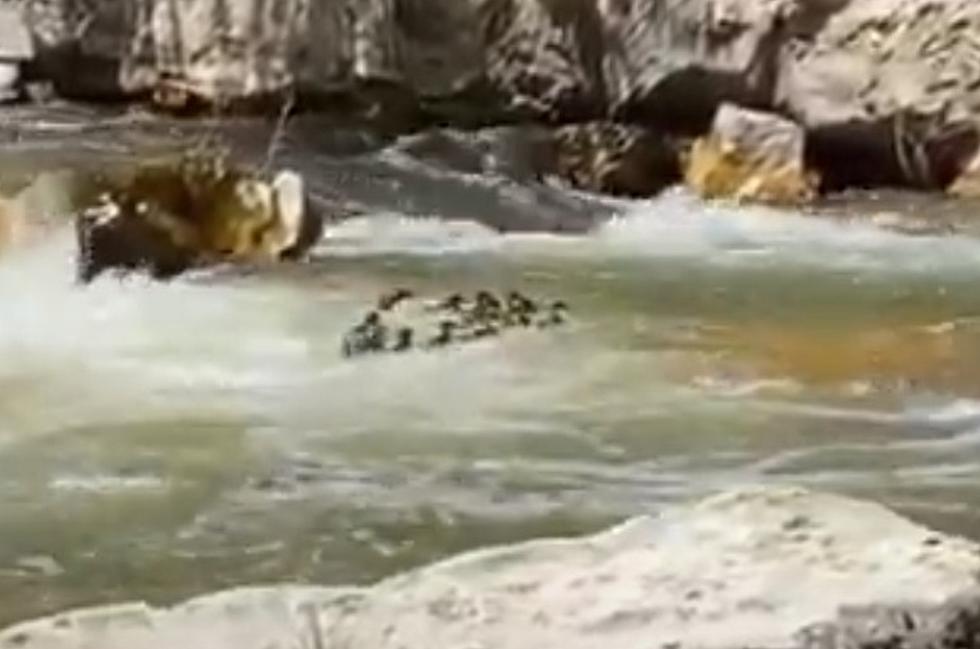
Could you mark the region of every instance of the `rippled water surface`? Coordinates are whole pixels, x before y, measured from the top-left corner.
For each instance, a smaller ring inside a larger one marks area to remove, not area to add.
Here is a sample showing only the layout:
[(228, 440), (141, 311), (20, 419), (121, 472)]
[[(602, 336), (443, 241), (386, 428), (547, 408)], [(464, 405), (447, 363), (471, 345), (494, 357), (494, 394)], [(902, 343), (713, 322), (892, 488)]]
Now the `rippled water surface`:
[[(706, 205), (679, 191), (645, 202), (604, 202), (531, 180), (482, 143), (438, 144), (434, 155), (416, 139), (376, 152), (370, 138), (299, 124), (280, 159), (303, 170), (319, 195), (347, 195), (368, 215), (331, 225), (309, 264), (245, 272), (221, 270), (165, 284), (107, 278), (83, 289), (72, 283), (73, 242), (65, 225), (48, 225), (44, 236), (0, 254), (0, 624), (71, 606), (141, 598), (161, 603), (235, 584), (260, 582), (363, 583), (470, 547), (587, 531), (670, 502), (746, 482), (790, 482), (872, 497), (943, 529), (980, 537), (980, 298), (980, 240), (966, 231), (910, 235), (877, 225), (869, 207), (851, 208), (853, 219)], [(339, 336), (383, 291), (397, 284), (434, 296), (454, 290), (517, 288), (570, 302), (575, 318), (564, 330), (525, 332), (452, 350), (349, 362), (338, 358)], [(137, 125), (117, 119), (96, 129), (69, 113), (9, 140), (2, 166), (11, 192), (25, 185), (37, 169), (119, 162), (141, 147), (182, 141), (168, 124)], [(601, 220), (587, 235), (534, 234), (559, 222), (578, 232)], [(233, 135), (248, 155), (263, 136)], [(514, 230), (502, 235), (477, 221)]]

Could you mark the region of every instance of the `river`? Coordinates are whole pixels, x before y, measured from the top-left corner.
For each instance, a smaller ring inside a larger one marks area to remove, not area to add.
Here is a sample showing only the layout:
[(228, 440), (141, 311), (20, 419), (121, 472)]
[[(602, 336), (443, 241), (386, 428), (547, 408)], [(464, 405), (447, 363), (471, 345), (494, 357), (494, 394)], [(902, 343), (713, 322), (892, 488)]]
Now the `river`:
[[(909, 234), (870, 217), (879, 204), (845, 200), (823, 215), (703, 203), (679, 189), (647, 201), (604, 200), (530, 181), (514, 170), (479, 147), (431, 157), (411, 155), (412, 145), (378, 149), (372, 137), (300, 123), (285, 141), (278, 162), (301, 169), (316, 191), (344, 193), (372, 209), (369, 215), (330, 225), (307, 263), (274, 268), (197, 273), (167, 284), (107, 277), (84, 289), (73, 283), (73, 242), (68, 225), (49, 218), (43, 236), (0, 254), (0, 625), (73, 606), (141, 599), (159, 604), (242, 583), (362, 584), (473, 547), (591, 531), (679, 500), (746, 483), (795, 483), (876, 499), (937, 528), (980, 538), (980, 238), (968, 228)], [(397, 285), (435, 296), (456, 290), (515, 288), (569, 302), (573, 318), (564, 329), (524, 332), (449, 350), (351, 361), (339, 357), (339, 337), (385, 290)], [(181, 143), (189, 126), (65, 108), (6, 122), (3, 168), (19, 188), (42, 171), (117, 163), (147, 147)], [(239, 125), (231, 137), (246, 155), (261, 156), (268, 128)], [(901, 218), (914, 219), (949, 205), (899, 199)], [(535, 233), (560, 221), (577, 235)], [(480, 221), (511, 229), (503, 235)]]

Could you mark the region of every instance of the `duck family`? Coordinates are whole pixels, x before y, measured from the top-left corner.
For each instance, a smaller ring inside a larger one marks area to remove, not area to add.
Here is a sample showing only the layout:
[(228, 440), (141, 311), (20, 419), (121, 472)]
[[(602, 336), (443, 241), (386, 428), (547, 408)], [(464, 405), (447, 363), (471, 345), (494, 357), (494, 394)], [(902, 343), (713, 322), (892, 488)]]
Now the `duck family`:
[(546, 303), (531, 298), (516, 290), (510, 291), (502, 298), (487, 290), (481, 290), (470, 296), (459, 293), (453, 293), (440, 300), (424, 303), (423, 312), (436, 319), (434, 331), (426, 337), (418, 325), (395, 326), (385, 320), (393, 320), (400, 306), (416, 297), (413, 290), (398, 288), (381, 296), (374, 309), (368, 312), (363, 319), (345, 334), (341, 347), (343, 356), (350, 357), (383, 352), (403, 352), (415, 349), (435, 349), (496, 336), (509, 329), (520, 328), (536, 328), (543, 329), (562, 325), (567, 321), (569, 308), (564, 301), (558, 300)]

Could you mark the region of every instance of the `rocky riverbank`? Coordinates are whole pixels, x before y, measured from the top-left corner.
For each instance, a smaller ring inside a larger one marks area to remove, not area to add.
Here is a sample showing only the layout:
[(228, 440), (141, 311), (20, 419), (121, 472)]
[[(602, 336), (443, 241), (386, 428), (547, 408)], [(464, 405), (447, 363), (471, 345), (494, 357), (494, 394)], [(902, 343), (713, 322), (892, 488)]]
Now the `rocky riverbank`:
[(655, 518), (639, 518), (592, 537), (533, 541), (513, 546), (477, 551), (364, 588), (269, 587), (242, 590), (209, 596), (165, 610), (136, 604), (67, 613), (0, 631), (2, 649), (57, 649), (83, 646), (104, 649), (144, 649), (186, 646), (241, 649), (279, 647), (444, 647), (547, 648), (610, 647), (789, 648), (980, 647), (980, 546), (928, 530), (874, 504), (790, 488), (746, 488), (668, 510)]
[[(576, 3), (539, 0), (368, 0), (307, 3), (296, 0), (259, 1), (119, 2), (96, 0), (81, 5), (63, 0), (4, 0), (0, 57), (8, 91), (17, 89), (11, 73), (17, 66), (30, 89), (46, 82), (62, 97), (103, 101), (136, 100), (179, 113), (217, 109), (278, 111), (286, 95), (293, 95), (300, 107), (402, 133), (433, 124), (467, 126), (519, 121), (569, 125), (557, 142), (574, 142), (576, 164), (564, 175), (583, 188), (632, 194), (650, 194), (678, 176), (675, 165), (663, 163), (665, 150), (686, 166), (691, 140), (707, 138), (694, 157), (702, 167), (719, 134), (711, 129), (718, 107), (726, 103), (771, 115), (771, 128), (753, 129), (748, 154), (765, 158), (770, 134), (786, 134), (786, 119), (798, 130), (801, 145), (781, 150), (796, 158), (785, 162), (806, 172), (801, 195), (850, 187), (903, 186), (973, 195), (980, 77), (973, 34), (980, 23), (980, 6), (968, 0), (584, 0)], [(733, 186), (735, 197), (782, 201), (788, 194), (767, 189), (754, 192), (742, 182), (711, 183), (712, 191)], [(726, 121), (727, 126), (765, 123), (765, 119)], [(644, 156), (626, 153), (639, 140)]]

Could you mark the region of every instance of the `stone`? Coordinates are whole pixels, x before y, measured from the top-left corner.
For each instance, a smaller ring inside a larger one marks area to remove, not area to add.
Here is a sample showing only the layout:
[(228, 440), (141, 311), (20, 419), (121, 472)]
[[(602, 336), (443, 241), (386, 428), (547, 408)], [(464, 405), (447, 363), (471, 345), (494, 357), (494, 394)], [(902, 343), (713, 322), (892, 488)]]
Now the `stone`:
[(716, 649), (847, 649), (893, 647), (975, 647), (980, 626), (980, 548), (975, 543), (930, 531), (876, 504), (792, 487), (743, 487), (690, 504), (667, 508), (658, 516), (637, 518), (590, 537), (540, 540), (474, 551), (361, 588), (273, 587), (247, 588), (206, 596), (165, 610), (134, 603), (65, 613), (0, 630), (0, 649), (67, 649), (84, 646), (105, 649), (161, 649), (176, 646), (247, 649), (275, 647), (357, 647), (417, 649), (468, 647), (567, 649), (629, 649), (648, 645)]
[(726, 101), (748, 106), (766, 107), (771, 105), (776, 82), (784, 19), (794, 0), (595, 0), (601, 14), (605, 41), (603, 61), (610, 114), (621, 120), (633, 121), (691, 135), (700, 135), (706, 131), (718, 106)]
[(518, 120), (558, 124), (610, 120), (686, 137), (704, 136), (721, 104), (730, 103), (791, 117), (806, 130), (808, 164), (822, 173), (821, 190), (892, 185), (940, 190), (961, 176), (980, 144), (973, 118), (980, 106), (980, 76), (974, 34), (980, 22), (980, 6), (972, 0), (373, 0), (310, 2), (299, 0), (185, 0), (181, 2), (98, 0), (7, 0), (10, 6), (21, 7), (38, 52), (33, 70), (65, 96), (104, 99), (148, 98), (165, 110), (184, 113), (212, 109), (277, 111), (294, 92), (302, 105), (397, 133), (413, 132), (427, 125), (485, 126)]
[(34, 49), (30, 31), (19, 6), (15, 4), (0, 4), (0, 61), (20, 63), (31, 60), (34, 56)]
[(947, 193), (952, 196), (959, 198), (968, 198), (973, 199), (980, 198), (980, 152), (977, 152), (964, 167), (961, 173), (951, 182), (947, 188)]
[(648, 197), (656, 194), (664, 188), (680, 180), (679, 153), (670, 138), (641, 127), (607, 122), (589, 122), (559, 128), (554, 135), (557, 174), (578, 188), (595, 192), (634, 197)]
[(725, 103), (718, 111), (710, 134), (694, 143), (686, 164), (685, 179), (690, 187), (706, 198), (724, 198), (781, 204), (794, 204), (808, 201), (815, 196), (818, 183), (816, 174), (806, 169), (804, 157), (805, 136), (801, 126), (775, 115), (746, 109)]
[(12, 101), (21, 98), (21, 68), (24, 62), (33, 58), (34, 52), (30, 34), (20, 11), (16, 5), (0, 4), (0, 102)]
[(309, 207), (302, 178), (292, 171), (281, 171), (271, 179), (251, 170), (236, 167), (220, 155), (189, 155), (178, 160), (142, 163), (133, 172), (102, 181), (104, 190), (95, 202), (77, 213), (75, 221), (79, 250), (79, 279), (89, 282), (106, 269), (136, 270), (146, 268), (154, 277), (162, 279), (172, 277), (192, 267), (222, 262), (263, 262), (299, 256), (318, 240), (322, 222)]
[(980, 104), (980, 69), (976, 62), (977, 45), (974, 34), (980, 22), (980, 5), (968, 0), (933, 1), (927, 0), (798, 0), (796, 9), (787, 19), (786, 35), (773, 103), (807, 127), (812, 160), (826, 174), (824, 179), (829, 188), (891, 185), (940, 190), (955, 179), (972, 157), (980, 140), (970, 119)]

